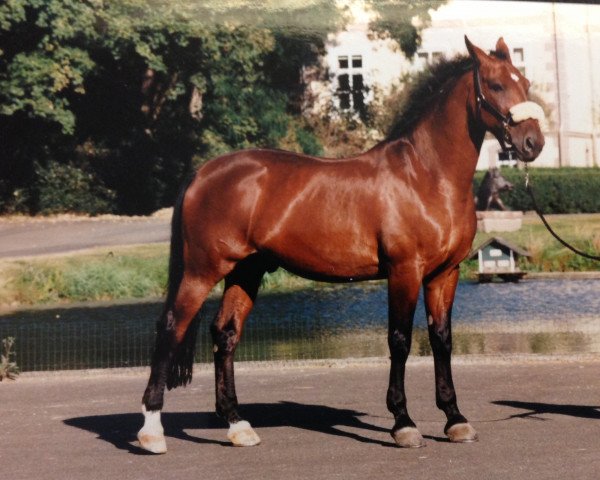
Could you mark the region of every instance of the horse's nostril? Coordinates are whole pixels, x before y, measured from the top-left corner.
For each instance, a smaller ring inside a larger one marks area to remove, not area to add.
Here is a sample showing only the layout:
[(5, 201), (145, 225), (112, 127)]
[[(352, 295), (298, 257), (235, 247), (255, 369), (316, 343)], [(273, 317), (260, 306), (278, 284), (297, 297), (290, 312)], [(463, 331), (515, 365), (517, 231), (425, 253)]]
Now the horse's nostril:
[(527, 137), (525, 141), (525, 144), (526, 150), (531, 151), (535, 150), (534, 149), (535, 144), (533, 138), (531, 137)]

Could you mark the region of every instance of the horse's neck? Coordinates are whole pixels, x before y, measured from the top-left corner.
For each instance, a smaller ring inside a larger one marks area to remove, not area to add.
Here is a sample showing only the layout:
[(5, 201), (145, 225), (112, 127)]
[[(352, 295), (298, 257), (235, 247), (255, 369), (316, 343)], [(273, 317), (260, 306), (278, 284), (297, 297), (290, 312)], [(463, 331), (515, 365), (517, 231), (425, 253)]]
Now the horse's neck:
[(446, 179), (463, 191), (469, 192), (483, 140), (485, 132), (474, 123), (468, 110), (472, 97), (469, 93), (473, 87), (469, 76), (465, 75), (456, 85), (453, 90), (443, 102), (430, 111), (426, 118), (415, 128), (411, 137), (414, 148), (423, 163), (427, 166), (430, 171), (435, 171), (438, 176)]

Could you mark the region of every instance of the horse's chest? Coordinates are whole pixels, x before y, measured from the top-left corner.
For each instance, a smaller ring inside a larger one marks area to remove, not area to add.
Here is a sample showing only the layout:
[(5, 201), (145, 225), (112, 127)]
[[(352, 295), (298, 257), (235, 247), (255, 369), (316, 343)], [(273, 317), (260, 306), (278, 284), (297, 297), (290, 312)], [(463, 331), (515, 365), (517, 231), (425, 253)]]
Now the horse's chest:
[(476, 224), (474, 212), (466, 211), (462, 212), (458, 211), (450, 212), (441, 210), (433, 212), (420, 208), (414, 208), (408, 210), (401, 215), (391, 216), (383, 227), (384, 234), (382, 235), (383, 249), (390, 257), (399, 259), (406, 258), (419, 258), (429, 267), (434, 268), (444, 263), (461, 261), (470, 249), (475, 232)]

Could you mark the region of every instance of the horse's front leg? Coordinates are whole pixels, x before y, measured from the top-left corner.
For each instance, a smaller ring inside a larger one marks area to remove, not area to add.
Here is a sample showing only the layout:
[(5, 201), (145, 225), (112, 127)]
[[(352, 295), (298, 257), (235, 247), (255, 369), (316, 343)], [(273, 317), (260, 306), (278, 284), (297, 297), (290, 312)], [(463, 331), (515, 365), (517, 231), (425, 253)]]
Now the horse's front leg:
[(420, 276), (414, 271), (404, 268), (392, 267), (388, 280), (389, 310), (388, 343), (390, 351), (391, 364), (387, 402), (388, 409), (394, 415), (395, 421), (391, 434), (398, 446), (413, 448), (421, 447), (425, 445), (423, 438), (413, 421), (408, 414), (404, 383), (405, 377), (405, 365), (410, 351), (411, 345), (413, 319), (420, 286)]
[(436, 404), (446, 415), (447, 421), (444, 431), (452, 442), (475, 442), (478, 437), (475, 430), (461, 413), (458, 408), (456, 395), (452, 377), (451, 366), (452, 339), (451, 330), (451, 315), (455, 292), (458, 281), (459, 271), (457, 267), (452, 270), (439, 275), (425, 284), (425, 297), (428, 325), (429, 337), (434, 359), (436, 390)]

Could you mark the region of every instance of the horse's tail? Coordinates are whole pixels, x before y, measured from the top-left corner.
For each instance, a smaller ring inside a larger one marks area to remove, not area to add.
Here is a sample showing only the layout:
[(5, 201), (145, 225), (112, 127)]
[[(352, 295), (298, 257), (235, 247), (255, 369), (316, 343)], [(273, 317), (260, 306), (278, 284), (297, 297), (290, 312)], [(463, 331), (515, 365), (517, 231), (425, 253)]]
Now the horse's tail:
[(182, 211), (184, 198), (189, 187), (193, 180), (193, 176), (190, 176), (183, 185), (179, 193), (174, 206), (171, 224), (171, 234), (170, 251), (168, 271), (168, 281), (167, 296), (163, 313), (166, 315), (173, 306), (183, 277), (184, 271), (183, 238), (183, 226)]
[[(185, 193), (194, 179), (191, 175), (180, 191), (174, 207), (171, 225), (171, 235), (167, 295), (163, 311), (157, 326), (157, 339), (156, 350), (171, 343), (174, 329), (173, 309), (178, 291), (184, 275), (183, 232), (183, 225), (182, 210)], [(169, 390), (181, 386), (185, 386), (191, 382), (197, 333), (199, 324), (199, 313), (194, 318), (189, 326), (183, 339), (172, 354), (171, 365), (168, 375), (166, 385)], [(168, 338), (164, 339), (165, 334)]]

